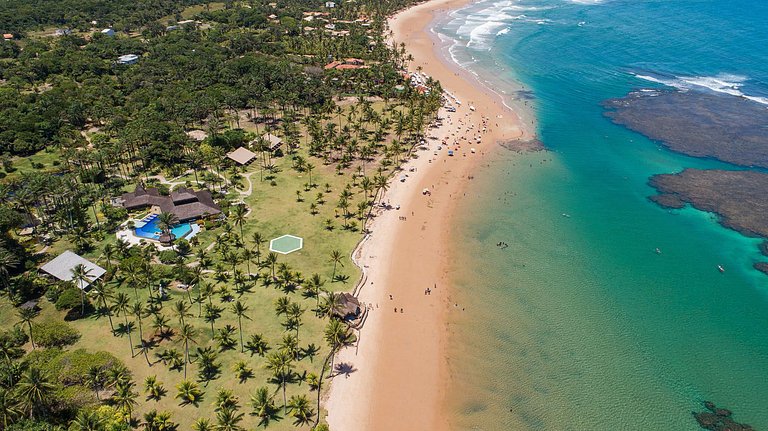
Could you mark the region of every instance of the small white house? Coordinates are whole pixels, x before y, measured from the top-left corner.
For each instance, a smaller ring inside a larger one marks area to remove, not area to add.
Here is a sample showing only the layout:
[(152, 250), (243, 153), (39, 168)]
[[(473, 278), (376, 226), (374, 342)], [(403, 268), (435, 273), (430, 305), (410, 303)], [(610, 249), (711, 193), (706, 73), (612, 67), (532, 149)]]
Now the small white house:
[(118, 58), (118, 64), (125, 65), (129, 65), (137, 63), (139, 59), (139, 56), (134, 54), (127, 54), (119, 57)]
[(336, 7), (336, 3), (332, 1), (329, 1), (325, 2), (325, 7), (328, 8), (334, 8)]
[(101, 34), (106, 35), (104, 36), (114, 37), (115, 35), (115, 31), (111, 28), (107, 28), (102, 30), (101, 29)]

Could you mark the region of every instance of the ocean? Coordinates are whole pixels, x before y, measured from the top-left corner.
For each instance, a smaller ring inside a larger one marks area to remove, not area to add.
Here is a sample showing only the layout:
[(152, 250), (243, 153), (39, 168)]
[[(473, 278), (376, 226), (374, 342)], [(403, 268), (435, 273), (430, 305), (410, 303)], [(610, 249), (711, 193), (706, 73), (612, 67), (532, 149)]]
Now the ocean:
[(768, 3), (749, 0), (539, 0), (509, 1), (481, 0), (436, 21), (435, 28), (454, 60), (506, 98), (506, 102), (523, 110), (547, 151), (522, 155), (504, 151), (476, 174), (466, 199), (461, 203), (453, 246), (455, 291), (452, 298), (449, 358), (451, 375), (447, 403), (455, 430), (700, 430), (691, 412), (704, 410), (704, 400), (733, 411), (733, 420), (768, 430), (768, 277), (752, 268), (756, 261), (768, 261), (756, 248), (760, 241), (720, 226), (715, 215), (693, 209), (667, 210), (648, 200), (655, 190), (647, 184), (650, 176), (690, 168), (740, 169), (723, 162), (680, 155), (605, 118), (602, 102), (642, 89), (698, 91), (768, 104)]

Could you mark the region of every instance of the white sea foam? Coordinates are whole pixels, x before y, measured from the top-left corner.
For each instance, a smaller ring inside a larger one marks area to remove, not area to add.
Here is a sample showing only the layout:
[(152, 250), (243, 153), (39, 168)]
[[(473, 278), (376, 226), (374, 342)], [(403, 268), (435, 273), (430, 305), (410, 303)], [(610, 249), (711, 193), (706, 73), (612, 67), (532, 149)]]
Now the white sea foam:
[(677, 76), (667, 77), (659, 75), (654, 76), (645, 74), (634, 73), (634, 76), (644, 80), (657, 83), (676, 88), (683, 91), (695, 89), (707, 89), (714, 92), (745, 98), (768, 106), (768, 97), (745, 94), (742, 90), (742, 88), (749, 78), (745, 76), (724, 73), (714, 76)]
[(502, 0), (498, 1), (482, 2), (477, 4), (478, 9), (472, 8), (455, 11), (450, 15), (452, 19), (446, 27), (452, 28), (460, 38), (468, 41), (466, 46), (476, 50), (490, 50), (494, 39), (508, 32), (515, 23), (523, 22), (541, 25), (551, 22), (540, 17), (530, 16), (528, 14), (543, 10), (550, 9), (550, 7), (530, 6), (522, 5), (518, 1)]

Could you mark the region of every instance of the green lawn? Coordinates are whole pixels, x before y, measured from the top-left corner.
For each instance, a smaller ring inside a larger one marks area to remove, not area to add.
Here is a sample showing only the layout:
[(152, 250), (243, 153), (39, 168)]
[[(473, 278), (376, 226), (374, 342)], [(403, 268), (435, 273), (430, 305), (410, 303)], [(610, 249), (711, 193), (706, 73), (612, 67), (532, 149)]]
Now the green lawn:
[[(248, 189), (248, 181), (243, 179), (241, 188), (229, 190), (228, 199), (233, 202), (244, 201), (250, 211), (242, 227), (245, 246), (254, 249), (253, 234), (259, 232), (266, 241), (261, 247), (262, 259), (269, 251), (269, 240), (285, 234), (303, 237), (303, 249), (287, 255), (278, 255), (278, 264), (285, 263), (306, 278), (317, 272), (325, 282), (325, 289), (332, 291), (350, 291), (360, 277), (360, 271), (348, 257), (362, 236), (362, 223), (354, 217), (346, 219), (337, 204), (343, 190), (349, 190), (349, 212), (355, 212), (358, 203), (367, 200), (354, 174), (357, 170), (358, 161), (338, 175), (335, 164), (325, 165), (322, 160), (308, 155), (304, 147), (297, 153), (316, 168), (311, 173), (313, 186), (307, 191), (310, 173), (296, 171), (291, 155), (273, 158), (274, 172), (261, 172), (258, 161), (239, 170), (241, 175), (249, 175), (253, 184), (252, 192), (248, 197), (241, 193)], [(271, 373), (265, 368), (266, 358), (240, 353), (240, 348), (218, 353), (221, 375), (204, 387), (205, 397), (199, 407), (178, 405), (175, 388), (183, 379), (183, 373), (171, 370), (160, 362), (148, 366), (142, 354), (131, 358), (128, 336), (112, 336), (106, 316), (92, 317), (70, 322), (83, 335), (71, 349), (105, 350), (122, 359), (130, 369), (141, 395), (133, 416), (140, 418), (148, 410), (170, 411), (181, 429), (188, 430), (197, 418), (206, 417), (215, 422), (213, 402), (218, 388), (231, 389), (239, 399), (244, 418), (240, 425), (245, 429), (256, 429), (259, 419), (250, 415), (249, 396), (259, 387), (266, 386), (275, 393), (275, 405), (282, 407), (282, 393), (274, 383), (268, 383)], [(246, 342), (252, 334), (262, 334), (274, 350), (286, 332), (275, 312), (275, 301), (286, 294), (273, 286), (265, 287), (259, 279), (249, 292), (238, 299), (247, 306), (249, 319), (243, 320), (243, 331)], [(297, 375), (318, 374), (329, 349), (323, 339), (323, 330), (328, 320), (315, 316), (316, 299), (304, 296), (302, 288), (287, 295), (305, 310), (299, 332), (299, 345), (301, 349), (313, 345), (320, 348), (316, 356), (303, 358), (295, 364)], [(198, 329), (196, 343), (190, 348), (216, 346), (209, 324), (198, 314), (198, 304), (193, 304), (187, 322)], [(155, 375), (168, 391), (167, 396), (158, 402), (144, 400), (143, 383), (145, 377)], [(168, 300), (164, 302), (163, 313), (177, 332), (180, 325), (172, 307), (176, 301), (188, 301), (187, 293), (171, 287)], [(219, 240), (227, 229), (222, 226), (204, 230), (197, 236), (195, 249), (207, 248)], [(225, 309), (215, 324), (217, 330), (227, 325), (239, 326), (231, 310), (232, 303), (222, 302), (221, 295), (215, 295), (212, 302)], [(306, 394), (314, 407), (317, 394), (299, 379), (287, 387), (287, 396)], [(115, 243), (115, 234), (108, 234), (86, 257), (106, 267), (101, 251), (106, 243)], [(231, 370), (237, 361), (246, 361), (254, 376), (241, 384)], [(150, 360), (155, 363), (154, 353), (167, 349), (183, 350), (183, 344), (176, 338), (159, 342), (150, 355)], [(15, 314), (6, 302), (0, 305), (0, 326), (7, 327), (17, 321)], [(40, 319), (63, 319), (64, 315), (44, 299)], [(213, 273), (206, 273), (204, 281), (234, 293), (234, 281), (216, 282)], [(270, 423), (269, 429), (281, 430), (296, 429), (292, 417)], [(218, 265), (231, 272), (231, 267), (213, 248), (209, 253), (213, 261), (212, 270)], [(73, 246), (64, 237), (48, 250), (52, 256)], [(344, 255), (334, 271), (341, 281), (332, 281), (334, 266), (330, 258), (332, 250)], [(270, 267), (259, 268), (253, 261), (249, 266), (252, 273), (260, 272), (264, 277), (270, 273)], [(152, 335), (151, 318), (142, 319), (145, 339)], [(188, 380), (197, 380), (197, 363), (188, 365)], [(134, 290), (124, 283), (116, 291), (125, 293), (134, 301)], [(34, 156), (50, 164), (54, 159), (48, 152)], [(239, 234), (241, 229), (230, 217), (225, 222), (231, 224), (231, 232)], [(148, 295), (146, 289), (139, 289), (139, 300), (145, 302)], [(368, 175), (372, 177), (377, 163), (368, 162)], [(378, 101), (373, 108), (383, 115), (384, 104)], [(244, 261), (236, 267), (247, 274), (248, 264)], [(19, 170), (31, 168), (31, 162), (28, 167), (19, 161)], [(124, 317), (114, 316), (115, 325), (123, 321)], [(356, 228), (344, 228), (345, 224), (355, 222)], [(138, 342), (138, 331), (132, 335), (134, 344)], [(189, 174), (179, 180), (194, 180)], [(226, 170), (224, 176), (232, 176), (231, 170)], [(310, 209), (312, 204), (316, 206), (314, 215)], [(136, 321), (135, 316), (128, 316), (129, 321)], [(196, 259), (191, 255), (186, 262)]]

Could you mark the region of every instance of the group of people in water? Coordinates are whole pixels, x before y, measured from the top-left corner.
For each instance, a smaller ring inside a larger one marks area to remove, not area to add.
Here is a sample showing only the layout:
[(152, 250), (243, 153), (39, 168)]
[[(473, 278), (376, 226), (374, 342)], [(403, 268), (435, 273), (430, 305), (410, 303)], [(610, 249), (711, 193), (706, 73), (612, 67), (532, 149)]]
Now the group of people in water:
[(503, 250), (504, 249), (505, 249), (510, 246), (505, 242), (500, 241), (500, 242), (497, 243), (496, 246)]

